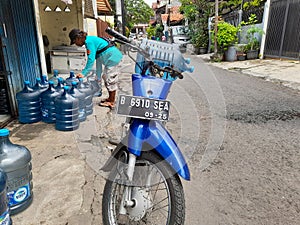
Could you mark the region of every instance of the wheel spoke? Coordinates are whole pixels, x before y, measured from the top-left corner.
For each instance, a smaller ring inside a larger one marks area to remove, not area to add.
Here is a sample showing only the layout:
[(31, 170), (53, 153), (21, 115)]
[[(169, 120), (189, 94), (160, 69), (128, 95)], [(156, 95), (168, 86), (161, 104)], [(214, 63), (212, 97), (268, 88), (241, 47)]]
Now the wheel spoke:
[[(107, 198), (104, 191), (104, 198), (106, 198), (103, 215), (108, 213), (107, 219), (102, 220), (104, 225), (170, 225), (182, 225), (184, 220), (184, 211), (180, 210), (184, 208), (184, 199), (180, 198), (182, 195), (178, 196), (175, 192), (175, 187), (183, 190), (178, 178), (175, 178), (169, 175), (173, 172), (171, 170), (165, 174), (166, 168), (169, 168), (167, 164), (160, 161), (152, 161), (148, 159), (144, 160), (138, 159), (136, 163), (132, 184), (129, 184), (127, 180), (123, 182), (125, 176), (119, 172), (126, 171), (119, 166), (114, 175), (112, 175), (109, 188), (105, 188), (109, 194)], [(122, 199), (124, 193), (124, 189), (128, 183), (131, 187), (131, 191), (132, 201), (136, 201), (138, 207), (127, 207), (127, 215), (120, 215), (119, 210)], [(183, 204), (182, 207), (175, 208), (171, 208), (171, 204), (174, 200), (176, 204)], [(175, 199), (179, 196), (180, 200)]]

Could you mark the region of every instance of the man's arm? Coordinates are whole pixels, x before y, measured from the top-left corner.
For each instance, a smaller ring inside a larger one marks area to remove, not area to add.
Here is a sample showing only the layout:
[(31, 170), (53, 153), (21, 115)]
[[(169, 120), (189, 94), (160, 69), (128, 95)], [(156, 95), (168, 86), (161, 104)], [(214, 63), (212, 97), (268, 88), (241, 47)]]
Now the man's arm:
[(85, 68), (83, 69), (81, 74), (85, 76), (87, 76), (91, 70), (94, 64), (96, 56), (96, 49), (94, 45), (92, 44), (86, 43), (87, 55), (87, 62)]

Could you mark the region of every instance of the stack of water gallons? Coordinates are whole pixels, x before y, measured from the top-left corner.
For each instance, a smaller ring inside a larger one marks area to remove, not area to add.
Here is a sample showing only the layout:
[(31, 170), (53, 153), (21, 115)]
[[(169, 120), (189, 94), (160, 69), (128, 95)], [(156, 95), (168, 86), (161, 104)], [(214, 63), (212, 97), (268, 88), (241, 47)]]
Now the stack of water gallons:
[(87, 116), (93, 114), (93, 104), (92, 100), (94, 93), (98, 91), (90, 82), (83, 82), (83, 78), (77, 79), (73, 71), (70, 72), (70, 76), (65, 80), (61, 77), (58, 76), (58, 72), (54, 71), (53, 77), (48, 81), (44, 75), (40, 78), (36, 78), (36, 83), (31, 87), (29, 81), (25, 81), (23, 90), (17, 93), (16, 98), (17, 98), (19, 113), (19, 121), (22, 123), (32, 123), (40, 121), (48, 123), (55, 123), (55, 129), (62, 131), (70, 131), (78, 129), (80, 123), (86, 120)]
[[(141, 44), (140, 47), (148, 52), (151, 57), (152, 57), (153, 61), (161, 67), (171, 66), (172, 67), (177, 70), (181, 72), (188, 72), (192, 73), (194, 70), (194, 66), (189, 66), (187, 65), (191, 63), (189, 58), (184, 58), (180, 51), (178, 46), (174, 44), (163, 42), (146, 39), (143, 39)], [(136, 74), (137, 73), (141, 73), (142, 69), (146, 62), (146, 60), (142, 54), (138, 53), (137, 53), (135, 69)], [(166, 73), (165, 72), (163, 78), (173, 81), (177, 78), (173, 78)]]
[(31, 153), (25, 146), (14, 144), (10, 141), (9, 137), (9, 133), (10, 133), (8, 129), (0, 129), (0, 224), (12, 224), (10, 216), (20, 212), (24, 210), (31, 204), (33, 199), (32, 188), (32, 178)]

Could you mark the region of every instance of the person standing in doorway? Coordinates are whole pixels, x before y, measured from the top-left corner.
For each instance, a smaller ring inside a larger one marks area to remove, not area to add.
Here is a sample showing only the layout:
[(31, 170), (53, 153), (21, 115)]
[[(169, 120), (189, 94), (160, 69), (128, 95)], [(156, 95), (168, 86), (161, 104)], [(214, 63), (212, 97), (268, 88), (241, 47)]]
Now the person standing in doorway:
[(104, 107), (108, 107), (112, 109), (115, 107), (115, 100), (116, 92), (118, 88), (118, 75), (120, 72), (120, 63), (122, 60), (123, 56), (119, 49), (111, 42), (108, 39), (95, 36), (90, 36), (85, 32), (78, 29), (72, 29), (69, 34), (69, 37), (71, 41), (70, 45), (74, 44), (81, 47), (85, 45), (87, 52), (87, 62), (84, 68), (81, 73), (77, 74), (77, 77), (80, 78), (86, 77), (91, 71), (96, 59), (96, 71), (98, 82), (101, 82), (101, 77), (103, 78), (104, 82), (109, 94), (108, 98), (101, 101), (99, 105)]

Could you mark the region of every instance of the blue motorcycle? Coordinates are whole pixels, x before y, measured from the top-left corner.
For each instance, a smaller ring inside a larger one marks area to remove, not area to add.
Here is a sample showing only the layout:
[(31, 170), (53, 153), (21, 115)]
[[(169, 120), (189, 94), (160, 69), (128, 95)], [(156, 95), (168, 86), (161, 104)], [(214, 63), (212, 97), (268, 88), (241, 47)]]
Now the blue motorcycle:
[[(133, 95), (119, 95), (117, 103), (117, 113), (128, 117), (129, 126), (126, 135), (113, 151), (111, 157), (101, 169), (110, 174), (105, 184), (102, 203), (103, 225), (136, 225), (140, 224), (171, 225), (183, 225), (185, 218), (185, 205), (184, 192), (180, 178), (181, 177), (186, 180), (190, 180), (190, 173), (186, 162), (179, 148), (172, 137), (166, 129), (164, 123), (169, 119), (170, 102), (166, 99), (172, 84), (172, 80), (178, 78), (182, 78), (182, 73), (169, 66), (162, 68), (151, 60), (144, 63), (141, 74), (132, 74), (132, 85)], [(114, 37), (116, 41), (126, 45), (130, 49), (136, 51), (141, 54), (146, 58), (151, 58), (146, 50), (136, 45), (130, 43), (128, 39), (122, 35), (108, 28), (107, 32)], [(164, 79), (168, 75), (173, 79)]]

